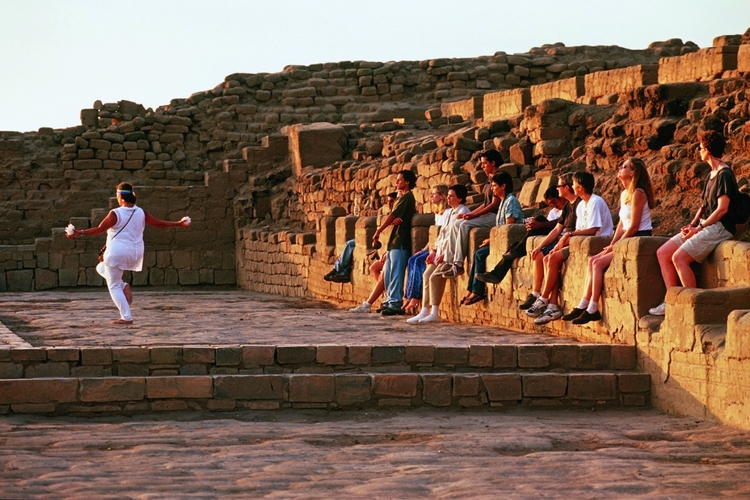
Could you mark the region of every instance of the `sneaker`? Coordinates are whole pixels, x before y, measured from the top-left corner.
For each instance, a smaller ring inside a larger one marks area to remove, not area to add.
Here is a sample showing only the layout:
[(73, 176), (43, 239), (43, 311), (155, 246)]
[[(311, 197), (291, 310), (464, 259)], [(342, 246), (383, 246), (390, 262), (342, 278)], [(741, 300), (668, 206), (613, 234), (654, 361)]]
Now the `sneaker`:
[(547, 307), (548, 301), (540, 297), (539, 296), (533, 304), (526, 312), (527, 316), (534, 318), (541, 316), (544, 311)]
[(553, 304), (549, 304), (541, 316), (540, 316), (534, 320), (535, 324), (540, 325), (546, 324), (554, 320), (560, 319), (562, 316), (562, 312), (557, 305)]
[(406, 320), (407, 323), (412, 324), (416, 324), (420, 323), (421, 320), (425, 318), (429, 315), (429, 312), (425, 313), (421, 312), (420, 313), (413, 317)]
[(659, 316), (663, 316), (665, 315), (666, 307), (666, 302), (663, 302), (657, 306), (653, 308), (649, 309), (649, 314)]
[(600, 313), (597, 309), (593, 314), (586, 311), (577, 319), (573, 320), (572, 324), (580, 325), (585, 324), (592, 321), (600, 321), (602, 318)]
[(442, 320), (440, 320), (440, 316), (437, 314), (430, 314), (424, 318), (419, 321), (420, 324), (427, 323), (438, 323)]
[(464, 270), (462, 266), (458, 265), (452, 265), (451, 269), (450, 269), (441, 275), (445, 278), (454, 278), (464, 273)]
[(398, 308), (384, 307), (381, 313), (382, 316), (386, 316), (403, 315), (405, 314), (405, 312), (402, 308)]
[(330, 272), (323, 276), (323, 279), (326, 281), (333, 281), (333, 278), (336, 274), (335, 270), (330, 271)]
[(350, 312), (357, 313), (370, 313), (371, 311), (371, 306), (368, 302), (364, 302), (358, 306), (349, 309)]
[(486, 273), (477, 273), (474, 277), (478, 280), (485, 283), (496, 284), (500, 283), (501, 280), (495, 275), (491, 271)]
[(526, 301), (519, 305), (519, 309), (523, 310), (527, 310), (528, 309), (534, 304), (538, 297), (533, 294), (529, 294), (528, 299), (527, 297)]
[(576, 319), (580, 317), (586, 310), (587, 309), (574, 308), (571, 312), (561, 317), (565, 321), (571, 321)]

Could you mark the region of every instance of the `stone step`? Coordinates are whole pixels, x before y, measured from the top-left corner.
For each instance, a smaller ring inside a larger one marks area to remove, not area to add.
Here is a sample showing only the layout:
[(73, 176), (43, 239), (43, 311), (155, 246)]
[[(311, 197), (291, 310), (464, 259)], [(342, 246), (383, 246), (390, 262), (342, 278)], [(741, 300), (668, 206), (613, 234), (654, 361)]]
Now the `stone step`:
[(634, 370), (638, 361), (635, 346), (609, 344), (559, 343), (561, 344), (451, 345), (265, 345), (195, 346), (49, 347), (0, 347), (0, 378), (91, 377), (129, 376), (146, 377), (158, 376), (243, 375), (312, 373), (402, 372), (493, 373), (518, 371), (527, 372), (536, 371), (561, 373), (606, 370)]
[(649, 404), (650, 390), (650, 375), (632, 372), (615, 372), (531, 373), (518, 371), (502, 373), (367, 373), (231, 375), (118, 377), (90, 377), (11, 379), (0, 380), (0, 414), (19, 413), (89, 414), (94, 413), (140, 413), (164, 411), (236, 411), (241, 410), (316, 409), (410, 408), (423, 406), (445, 408), (507, 409), (518, 408), (595, 408), (645, 406)]

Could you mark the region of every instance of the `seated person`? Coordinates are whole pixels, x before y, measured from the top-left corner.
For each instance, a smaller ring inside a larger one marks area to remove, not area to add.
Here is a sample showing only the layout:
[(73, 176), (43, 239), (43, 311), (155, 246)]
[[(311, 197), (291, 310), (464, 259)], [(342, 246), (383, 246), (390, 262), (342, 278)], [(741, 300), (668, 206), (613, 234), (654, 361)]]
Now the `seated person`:
[[(383, 293), (385, 288), (384, 283), (384, 276), (382, 272), (387, 256), (387, 253), (383, 253), (382, 257), (374, 261), (369, 268), (370, 273), (376, 281), (376, 283), (371, 293), (365, 301), (358, 306), (349, 309), (350, 312), (359, 313), (370, 313), (372, 306)], [(380, 313), (382, 309), (374, 311)], [(370, 254), (374, 256), (377, 254)]]
[[(354, 239), (352, 239), (346, 242), (344, 249), (336, 261), (332, 270), (323, 277), (324, 280), (331, 282), (345, 283), (350, 281), (350, 276), (353, 265), (353, 253), (356, 243)], [(389, 194), (387, 200), (388, 208), (389, 212), (392, 208), (397, 196), (395, 192)]]
[[(613, 231), (613, 223), (609, 209), (605, 201), (599, 196), (593, 193), (595, 181), (593, 175), (587, 172), (576, 172), (573, 176), (572, 188), (575, 195), (581, 199), (576, 208), (576, 225), (574, 231), (564, 233), (552, 251), (544, 257), (544, 287), (541, 294), (526, 312), (527, 316), (535, 319), (535, 323), (541, 325), (562, 317), (562, 312), (557, 304), (559, 288), (559, 273), (563, 263), (567, 258), (567, 247), (571, 236), (611, 236)], [(538, 253), (536, 248), (532, 254)]]
[[(711, 166), (711, 171), (705, 186), (703, 196), (703, 204), (690, 224), (682, 227), (681, 232), (662, 245), (657, 251), (657, 255), (666, 289), (680, 284), (685, 287), (695, 288), (697, 284), (695, 276), (690, 266), (691, 262), (702, 262), (721, 242), (731, 239), (736, 229), (735, 219), (729, 212), (730, 204), (738, 198), (739, 190), (733, 171), (721, 160), (726, 144), (725, 138), (717, 132), (711, 130), (699, 132), (699, 157)], [(665, 315), (667, 303), (664, 302), (648, 311), (653, 315)]]
[[(519, 201), (513, 194), (513, 180), (507, 172), (500, 172), (493, 175), (491, 184), (494, 198), (501, 200), (496, 217), (496, 225), (514, 224), (523, 220), (523, 211)], [(462, 305), (470, 305), (482, 301), (486, 298), (486, 286), (483, 282), (476, 279), (476, 274), (486, 272), (486, 260), (490, 253), (489, 238), (484, 240), (480, 246), (474, 253), (473, 264), (470, 270), (467, 289), (469, 293), (461, 302)]]
[(589, 258), (586, 279), (585, 292), (578, 306), (569, 313), (561, 318), (566, 321), (571, 321), (575, 324), (583, 324), (593, 321), (601, 321), (601, 315), (598, 308), (598, 303), (603, 285), (603, 274), (613, 260), (613, 247), (619, 240), (634, 236), (650, 236), (652, 232), (650, 209), (654, 204), (653, 190), (649, 175), (644, 162), (638, 158), (629, 158), (618, 167), (617, 177), (625, 188), (620, 197), (620, 219), (613, 238), (609, 245), (596, 255)]
[(434, 246), (426, 260), (426, 268), (422, 278), (423, 286), (423, 306), (419, 314), (407, 320), (409, 324), (439, 322), (440, 318), (438, 310), (444, 292), (446, 278), (436, 273), (437, 267), (443, 262), (444, 254), (448, 240), (449, 227), (459, 214), (468, 213), (469, 209), (464, 204), (467, 194), (466, 187), (460, 184), (456, 184), (448, 189), (446, 200), (449, 208), (443, 212), (442, 222)]
[[(429, 244), (424, 249), (410, 257), (407, 264), (407, 281), (405, 295), (405, 299), (408, 301), (405, 307), (406, 311), (412, 314), (416, 313), (421, 309), (422, 289), (423, 289), (422, 278), (426, 265), (426, 259), (429, 254)], [(446, 205), (446, 196), (448, 192), (448, 187), (442, 184), (433, 187), (430, 192), (430, 199), (435, 217), (435, 225), (439, 227), (445, 225), (442, 221), (442, 215), (445, 211)]]
[(484, 151), (479, 154), (482, 168), (488, 178), (484, 191), (484, 200), (483, 204), (471, 212), (459, 215), (457, 220), (451, 224), (444, 256), (445, 262), (435, 271), (450, 279), (464, 273), (464, 258), (468, 252), (469, 234), (471, 229), (477, 227), (491, 227), (495, 224), (496, 214), (501, 201), (493, 197), (491, 186), (491, 179), (502, 163), (502, 156), (499, 151), (490, 149)]
[(502, 259), (490, 272), (480, 273), (476, 273), (476, 279), (482, 282), (495, 284), (500, 283), (511, 268), (514, 260), (526, 255), (526, 243), (529, 236), (542, 235), (548, 234), (557, 224), (562, 213), (562, 209), (565, 205), (566, 201), (560, 197), (557, 186), (553, 186), (548, 188), (544, 195), (545, 203), (551, 207), (546, 218), (543, 216), (538, 216), (525, 221), (527, 232), (527, 236), (512, 245), (510, 251), (504, 254)]

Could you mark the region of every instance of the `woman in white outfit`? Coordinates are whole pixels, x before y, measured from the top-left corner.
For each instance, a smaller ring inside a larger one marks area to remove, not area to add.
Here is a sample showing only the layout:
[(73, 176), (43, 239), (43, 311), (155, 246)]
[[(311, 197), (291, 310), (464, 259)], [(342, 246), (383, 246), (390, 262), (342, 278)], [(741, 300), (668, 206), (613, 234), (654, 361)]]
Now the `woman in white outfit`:
[(83, 230), (76, 230), (66, 237), (73, 239), (82, 235), (96, 235), (107, 232), (106, 250), (103, 256), (103, 261), (97, 265), (97, 272), (106, 280), (111, 297), (120, 312), (120, 318), (111, 322), (114, 324), (127, 325), (134, 323), (129, 305), (133, 301), (130, 285), (122, 280), (123, 272), (127, 270), (134, 271), (142, 271), (144, 251), (143, 234), (146, 224), (159, 228), (174, 227), (189, 227), (190, 219), (186, 217), (179, 221), (174, 222), (157, 219), (136, 205), (136, 197), (132, 184), (122, 183), (117, 186), (117, 200), (120, 207), (110, 211), (106, 218), (96, 227)]

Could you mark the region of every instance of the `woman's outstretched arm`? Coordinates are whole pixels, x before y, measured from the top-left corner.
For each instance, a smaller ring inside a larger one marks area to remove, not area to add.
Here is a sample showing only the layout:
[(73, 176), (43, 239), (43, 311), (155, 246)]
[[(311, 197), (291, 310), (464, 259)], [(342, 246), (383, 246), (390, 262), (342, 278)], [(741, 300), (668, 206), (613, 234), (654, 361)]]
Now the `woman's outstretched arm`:
[(189, 218), (185, 217), (179, 221), (171, 221), (161, 220), (154, 217), (151, 214), (144, 210), (145, 218), (145, 224), (153, 226), (158, 228), (179, 227), (188, 228), (191, 222)]

